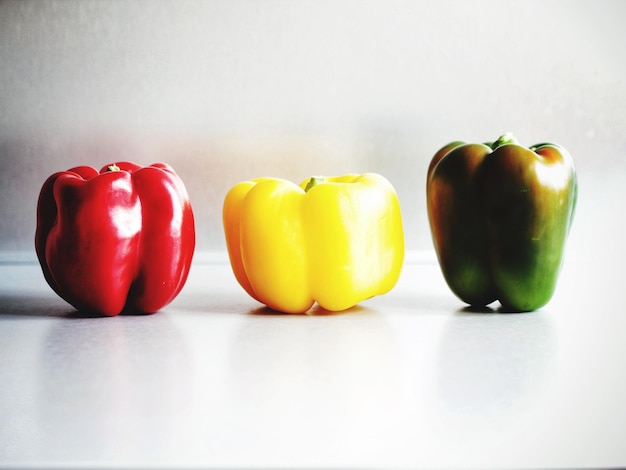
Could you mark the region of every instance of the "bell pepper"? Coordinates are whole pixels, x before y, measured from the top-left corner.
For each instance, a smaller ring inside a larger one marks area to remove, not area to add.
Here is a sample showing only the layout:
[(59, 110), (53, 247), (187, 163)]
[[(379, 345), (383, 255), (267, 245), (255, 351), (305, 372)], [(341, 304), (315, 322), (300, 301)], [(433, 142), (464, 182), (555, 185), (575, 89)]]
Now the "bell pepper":
[(226, 195), (223, 208), (223, 220), (227, 247), (232, 268), (237, 280), (250, 296), (276, 311), (287, 313), (305, 313), (317, 302), (324, 310), (339, 311), (347, 309), (368, 298), (386, 293), (393, 288), (399, 277), (404, 255), (404, 239), (400, 208), (395, 190), (385, 178), (377, 174), (350, 175), (312, 178), (299, 185), (278, 178), (263, 178), (238, 183)]
[(46, 281), (58, 295), (80, 311), (96, 315), (113, 316), (125, 311), (152, 313), (162, 308), (175, 298), (186, 282), (195, 247), (194, 217), (185, 186), (170, 166), (160, 163), (145, 167), (128, 162), (104, 166), (100, 172), (90, 166), (82, 166), (54, 174), (45, 181), (38, 200), (35, 248)]
[(453, 293), (466, 303), (480, 308), (498, 300), (505, 311), (532, 311), (544, 306), (552, 297), (563, 260), (565, 244), (573, 219), (577, 196), (577, 178), (572, 158), (564, 148), (556, 144), (544, 143), (525, 148), (519, 144), (511, 134), (505, 134), (494, 142), (485, 144), (454, 142), (443, 147), (433, 156), (427, 172), (427, 207), (433, 242), (444, 278)]

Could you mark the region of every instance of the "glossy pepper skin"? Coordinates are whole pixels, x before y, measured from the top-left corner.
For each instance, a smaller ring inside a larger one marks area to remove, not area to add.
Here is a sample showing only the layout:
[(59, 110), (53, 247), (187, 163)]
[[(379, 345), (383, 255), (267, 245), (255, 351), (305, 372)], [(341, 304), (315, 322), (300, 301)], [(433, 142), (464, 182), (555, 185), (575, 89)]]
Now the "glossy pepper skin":
[(473, 306), (485, 306), (499, 299), (504, 311), (532, 311), (544, 306), (552, 297), (562, 263), (565, 244), (573, 219), (577, 196), (577, 177), (572, 159), (566, 150), (555, 144), (545, 143), (526, 148), (518, 144), (512, 135), (506, 134), (493, 143), (484, 144), (453, 142), (440, 149), (431, 160), (427, 175), (427, 207), (432, 236), (439, 263), (448, 286), (463, 301)]
[(238, 282), (252, 297), (276, 311), (288, 313), (305, 313), (316, 302), (327, 311), (339, 311), (347, 309), (368, 298), (385, 293), (392, 289), (398, 280), (404, 256), (404, 239), (400, 208), (397, 196), (391, 184), (382, 176), (375, 174), (364, 174), (322, 178), (312, 178), (299, 186), (289, 181), (272, 178), (262, 178), (237, 184), (226, 195), (223, 208), (223, 219), (227, 246), (232, 268)]
[(122, 162), (114, 165), (107, 165), (99, 172), (92, 167), (82, 166), (54, 174), (47, 179), (41, 190), (37, 207), (36, 252), (46, 281), (57, 294), (81, 312), (112, 317), (124, 311), (148, 313), (156, 312), (174, 299), (186, 282), (195, 247), (194, 217), (185, 186), (170, 166), (160, 163), (145, 167), (129, 162)]

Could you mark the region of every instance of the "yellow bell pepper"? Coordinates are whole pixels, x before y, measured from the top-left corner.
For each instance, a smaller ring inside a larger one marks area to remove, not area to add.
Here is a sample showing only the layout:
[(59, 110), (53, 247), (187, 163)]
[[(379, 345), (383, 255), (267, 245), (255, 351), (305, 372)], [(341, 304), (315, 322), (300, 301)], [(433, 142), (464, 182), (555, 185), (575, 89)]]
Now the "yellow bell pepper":
[(404, 239), (400, 207), (394, 188), (385, 178), (377, 174), (368, 174), (309, 179), (299, 186), (289, 181), (275, 178), (262, 178), (237, 184), (226, 195), (223, 208), (223, 220), (227, 247), (232, 268), (236, 279), (249, 295), (274, 310), (289, 313), (304, 313), (316, 302), (327, 311), (339, 311), (347, 309), (368, 298), (386, 293), (394, 287), (399, 277), (404, 257)]

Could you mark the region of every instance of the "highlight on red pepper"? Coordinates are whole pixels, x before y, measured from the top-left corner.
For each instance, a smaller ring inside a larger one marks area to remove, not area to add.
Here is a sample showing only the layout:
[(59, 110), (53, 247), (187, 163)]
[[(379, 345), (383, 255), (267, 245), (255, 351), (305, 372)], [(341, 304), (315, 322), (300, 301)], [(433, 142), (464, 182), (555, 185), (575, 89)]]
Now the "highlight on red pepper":
[(572, 158), (564, 148), (556, 144), (547, 143), (537, 144), (527, 148), (519, 144), (511, 134), (506, 134), (489, 144), (453, 142), (443, 147), (434, 155), (427, 172), (427, 207), (432, 236), (439, 263), (448, 286), (461, 300), (473, 306), (485, 306), (497, 300), (507, 311), (529, 311), (538, 309), (547, 303), (553, 295), (563, 260), (564, 249), (574, 215), (577, 197), (577, 178)]
[(88, 166), (81, 166), (53, 174), (44, 183), (38, 200), (35, 248), (46, 281), (60, 297), (82, 312), (106, 316), (118, 315), (123, 311), (142, 313), (153, 313), (170, 303), (179, 293), (187, 279), (195, 247), (195, 229), (193, 212), (184, 183), (168, 164), (158, 163), (144, 167), (128, 161), (104, 166), (100, 171)]

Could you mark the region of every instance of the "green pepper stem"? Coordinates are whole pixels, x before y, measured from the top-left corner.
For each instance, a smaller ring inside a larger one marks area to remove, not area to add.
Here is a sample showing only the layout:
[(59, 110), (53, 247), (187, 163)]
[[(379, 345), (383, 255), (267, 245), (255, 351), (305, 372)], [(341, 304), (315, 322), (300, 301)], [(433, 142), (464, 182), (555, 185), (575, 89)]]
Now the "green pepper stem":
[(121, 169), (115, 164), (113, 164), (108, 166), (106, 171), (108, 172), (121, 171)]
[(319, 176), (315, 176), (311, 177), (306, 186), (304, 190), (306, 192), (307, 192), (315, 186), (319, 184), (323, 183), (327, 180), (323, 177)]
[(519, 143), (512, 133), (510, 132), (506, 132), (506, 133), (500, 136), (497, 140), (493, 142), (490, 146), (492, 150), (496, 150), (498, 147), (509, 144), (515, 144), (519, 145)]

